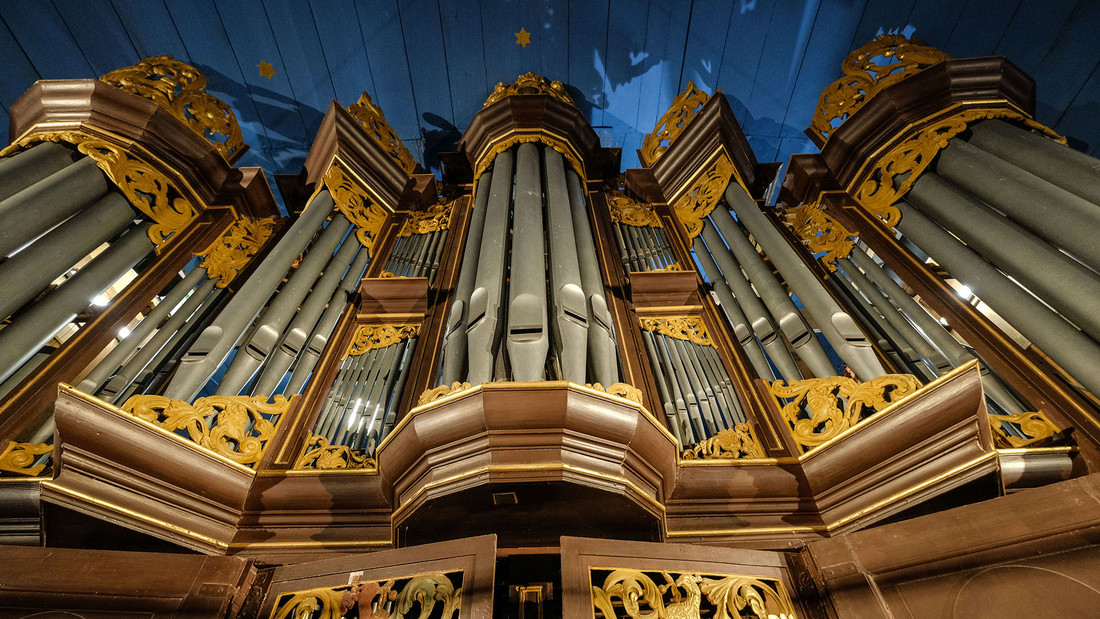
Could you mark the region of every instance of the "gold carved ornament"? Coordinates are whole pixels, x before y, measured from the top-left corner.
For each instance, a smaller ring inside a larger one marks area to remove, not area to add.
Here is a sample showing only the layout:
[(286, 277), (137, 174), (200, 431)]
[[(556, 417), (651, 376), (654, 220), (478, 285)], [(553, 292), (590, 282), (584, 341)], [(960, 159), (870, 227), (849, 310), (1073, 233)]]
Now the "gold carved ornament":
[(639, 322), (642, 329), (646, 331), (653, 331), (666, 336), (694, 343), (703, 346), (715, 346), (708, 334), (702, 319), (696, 316), (682, 316), (678, 317), (649, 318), (639, 317)]
[(689, 81), (684, 91), (677, 95), (670, 107), (658, 120), (652, 132), (645, 137), (639, 154), (644, 167), (650, 167), (662, 156), (709, 100), (710, 96), (696, 87), (693, 81)]
[(449, 229), (455, 201), (438, 202), (425, 211), (410, 212), (397, 237), (406, 237), (416, 234), (424, 234)]
[(770, 384), (770, 391), (781, 408), (781, 414), (791, 426), (795, 441), (806, 451), (824, 443), (853, 427), (872, 413), (882, 410), (919, 390), (922, 385), (915, 376), (902, 374), (889, 374), (862, 383), (850, 378), (839, 376), (791, 381), (785, 385), (781, 379)]
[(563, 83), (559, 81), (548, 81), (544, 76), (529, 72), (518, 77), (511, 85), (501, 82), (496, 85), (493, 91), (483, 104), (483, 109), (509, 96), (516, 95), (548, 95), (571, 106), (575, 106), (573, 99), (567, 92)]
[(338, 210), (357, 228), (356, 237), (361, 244), (370, 251), (377, 240), (378, 234), (387, 217), (387, 212), (368, 197), (365, 191), (337, 165), (333, 163), (323, 176), (323, 182), (328, 189)]
[(411, 174), (415, 171), (417, 164), (412, 155), (386, 120), (380, 107), (373, 103), (368, 93), (364, 92), (356, 103), (346, 108), (349, 113), (367, 132), (370, 136), (407, 174)]
[(217, 284), (218, 289), (227, 287), (236, 276), (251, 260), (278, 228), (279, 223), (277, 218), (271, 217), (257, 220), (246, 218), (239, 218), (215, 241), (207, 248), (196, 255), (205, 256), (199, 267), (207, 269), (207, 277), (220, 280)]
[(652, 206), (638, 202), (621, 191), (610, 191), (606, 194), (612, 222), (637, 227), (650, 227), (661, 228), (662, 226), (660, 218)]
[[(1065, 139), (1044, 126), (1009, 108), (973, 108), (964, 110), (930, 125), (891, 148), (886, 154), (876, 159), (866, 172), (857, 176), (847, 190), (861, 206), (884, 221), (887, 226), (894, 226), (900, 219), (900, 211), (893, 205), (905, 195), (941, 150), (947, 147), (949, 140), (966, 129), (969, 123), (984, 119), (999, 118), (1014, 119), (1034, 130), (1043, 132), (1064, 144)], [(895, 178), (901, 175), (907, 176), (895, 186)]]
[(23, 137), (0, 152), (0, 158), (33, 142), (49, 141), (73, 144), (78, 151), (92, 159), (132, 205), (148, 217), (155, 224), (148, 230), (148, 237), (159, 248), (198, 216), (197, 210), (174, 182), (147, 162), (131, 153), (133, 148), (127, 150), (120, 146), (78, 131), (32, 133)]
[(585, 386), (594, 390), (625, 399), (632, 402), (642, 405), (642, 392), (638, 388), (626, 383), (618, 382), (605, 387), (600, 383), (594, 383), (586, 384)]
[(51, 459), (47, 458), (45, 462), (34, 464), (41, 456), (52, 452), (54, 446), (50, 444), (19, 443), (15, 441), (10, 441), (0, 454), (0, 471), (8, 472), (26, 476), (35, 477), (42, 475), (51, 467)]
[(434, 572), (406, 578), (374, 581), (355, 581), (351, 584), (279, 595), (269, 619), (298, 619), (303, 618), (340, 619), (354, 610), (361, 619), (396, 619), (438, 617), (442, 619), (452, 619), (461, 612), (462, 587), (456, 588), (450, 576), (461, 579), (462, 572)]
[(483, 155), (477, 159), (474, 176), (475, 179), (480, 179), (481, 174), (490, 166), (497, 155), (519, 144), (528, 143), (541, 143), (559, 153), (572, 165), (574, 170), (581, 176), (583, 186), (586, 182), (586, 174), (585, 169), (581, 161), (566, 142), (555, 137), (540, 132), (538, 133), (525, 133), (513, 134), (509, 137), (495, 144)]
[(843, 77), (835, 81), (822, 92), (808, 132), (819, 147), (826, 142), (833, 131), (849, 117), (866, 104), (875, 94), (928, 68), (950, 59), (945, 53), (899, 34), (880, 34), (868, 43), (849, 54), (842, 64)]
[(848, 256), (854, 246), (854, 235), (826, 213), (820, 206), (820, 200), (783, 210), (785, 225), (793, 231), (812, 254), (825, 253), (819, 260), (830, 271), (836, 271), (835, 260)]
[(289, 409), (289, 402), (283, 395), (275, 395), (272, 403), (268, 403), (268, 396), (211, 396), (197, 399), (193, 404), (157, 395), (134, 395), (122, 406), (123, 410), (144, 421), (173, 433), (180, 434), (206, 449), (241, 464), (251, 466), (258, 462), (267, 443), (274, 436), (275, 427), (274, 422)]
[[(1061, 430), (1056, 426), (1041, 412), (1027, 412), (1011, 415), (1004, 415), (988, 414), (993, 430), (994, 445), (999, 448), (1021, 448), (1050, 446)], [(1018, 428), (1027, 437), (1019, 437), (1010, 435), (1004, 431), (1002, 424), (1007, 422)]]
[(418, 335), (420, 330), (420, 324), (387, 324), (383, 325), (358, 325), (345, 356), (357, 356), (372, 350), (386, 347)]
[(118, 69), (98, 78), (102, 82), (115, 86), (135, 95), (151, 100), (209, 141), (224, 159), (231, 162), (244, 153), (245, 147), (240, 127), (232, 110), (221, 100), (205, 92), (206, 78), (196, 68), (173, 59), (172, 55), (163, 55), (144, 59), (133, 66)]
[(468, 390), (473, 388), (471, 384), (467, 382), (459, 382), (455, 381), (450, 385), (441, 385), (431, 389), (426, 390), (418, 397), (417, 406), (421, 406), (444, 398), (453, 394)]
[(304, 446), (302, 455), (296, 461), (293, 468), (297, 470), (306, 469), (327, 470), (377, 469), (376, 460), (365, 453), (342, 445), (330, 445), (327, 437), (319, 435), (312, 435), (307, 440)]
[(703, 224), (702, 220), (710, 214), (722, 197), (735, 171), (733, 164), (726, 154), (721, 152), (710, 168), (695, 181), (693, 185), (672, 202), (672, 209), (683, 224), (692, 239), (702, 231)]
[(748, 423), (738, 423), (731, 429), (723, 429), (710, 438), (701, 441), (690, 448), (682, 452), (681, 458), (685, 460), (760, 458), (767, 457), (764, 448), (754, 436)]
[[(794, 606), (781, 581), (774, 578), (734, 575), (717, 575), (682, 572), (677, 575), (666, 571), (646, 571), (635, 569), (614, 569), (605, 577), (601, 586), (591, 585), (592, 603), (595, 617), (605, 619), (619, 618), (646, 619), (699, 619), (703, 616), (727, 619), (733, 617), (765, 619), (795, 619)], [(657, 578), (663, 579), (664, 584), (658, 585)], [(593, 582), (598, 577), (593, 573)]]
[(677, 261), (665, 267), (654, 269), (649, 272), (680, 272), (684, 270)]

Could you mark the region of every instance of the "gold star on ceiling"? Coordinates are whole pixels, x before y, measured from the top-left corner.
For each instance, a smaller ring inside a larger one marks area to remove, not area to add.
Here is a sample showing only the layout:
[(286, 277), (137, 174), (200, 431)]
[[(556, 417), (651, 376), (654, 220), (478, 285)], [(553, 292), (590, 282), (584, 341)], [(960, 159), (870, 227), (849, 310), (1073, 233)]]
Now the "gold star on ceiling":
[(266, 61), (262, 60), (257, 66), (259, 70), (259, 74), (263, 77), (270, 79), (278, 73), (274, 69), (273, 65)]
[(514, 33), (516, 37), (516, 44), (520, 45), (520, 46), (525, 48), (530, 42), (531, 34), (526, 31), (522, 26), (520, 32)]

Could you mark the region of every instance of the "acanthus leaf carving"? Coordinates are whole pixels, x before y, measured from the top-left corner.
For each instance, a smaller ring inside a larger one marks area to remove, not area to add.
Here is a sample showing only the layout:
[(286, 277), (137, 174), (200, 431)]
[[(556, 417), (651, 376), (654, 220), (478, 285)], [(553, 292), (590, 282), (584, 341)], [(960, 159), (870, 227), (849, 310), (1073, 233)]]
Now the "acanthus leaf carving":
[(356, 330), (345, 356), (357, 356), (372, 350), (381, 348), (398, 343), (406, 339), (418, 336), (420, 329), (420, 324), (384, 324), (380, 325), (359, 325)]
[(365, 248), (372, 250), (388, 214), (384, 209), (373, 201), (360, 186), (337, 165), (333, 163), (323, 176), (323, 182), (328, 189), (338, 210), (357, 228), (356, 237)]
[(573, 99), (567, 92), (563, 83), (559, 81), (548, 81), (544, 76), (529, 72), (517, 77), (515, 81), (510, 85), (504, 82), (500, 82), (495, 86), (493, 91), (483, 104), (483, 108), (498, 102), (506, 97), (516, 95), (548, 95), (571, 106), (575, 106)]
[(411, 174), (415, 171), (417, 164), (411, 153), (388, 123), (380, 107), (372, 102), (370, 95), (364, 92), (356, 103), (352, 104), (346, 109), (349, 113), (366, 131), (370, 136), (407, 174)]
[(251, 260), (278, 228), (278, 219), (273, 217), (256, 220), (243, 217), (234, 221), (228, 229), (210, 246), (196, 255), (205, 257), (199, 266), (207, 270), (207, 276), (213, 279), (219, 279), (217, 287), (226, 288), (236, 276)]
[(689, 81), (683, 92), (678, 94), (667, 111), (658, 120), (652, 132), (645, 137), (640, 152), (640, 158), (644, 166), (650, 167), (663, 155), (710, 99), (709, 95), (695, 86), (693, 81)]
[(655, 318), (639, 317), (639, 322), (642, 329), (646, 331), (653, 331), (666, 336), (694, 343), (703, 346), (714, 346), (713, 342), (709, 336), (702, 318), (697, 316), (680, 316), (676, 317), (661, 317)]
[(610, 191), (606, 194), (612, 222), (637, 227), (652, 227), (661, 228), (662, 226), (660, 218), (652, 206), (637, 201), (620, 191)]
[(682, 194), (672, 204), (673, 211), (684, 225), (690, 237), (694, 239), (702, 230), (703, 224), (702, 220), (716, 207), (730, 181), (735, 169), (729, 157), (724, 153), (719, 153), (713, 164)]

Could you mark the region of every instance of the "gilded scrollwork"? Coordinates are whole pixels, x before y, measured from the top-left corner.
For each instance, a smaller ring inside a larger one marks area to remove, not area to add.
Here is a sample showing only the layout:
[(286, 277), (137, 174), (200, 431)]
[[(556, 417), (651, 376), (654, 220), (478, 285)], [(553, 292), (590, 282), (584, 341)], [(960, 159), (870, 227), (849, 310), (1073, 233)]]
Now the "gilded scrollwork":
[(371, 137), (406, 173), (410, 174), (414, 172), (417, 164), (412, 155), (386, 120), (380, 107), (373, 103), (368, 93), (364, 92), (357, 102), (347, 108), (349, 113), (367, 132)]
[(696, 87), (693, 82), (689, 81), (684, 91), (678, 94), (667, 111), (658, 120), (652, 132), (644, 138), (640, 156), (643, 166), (650, 167), (657, 161), (686, 128), (690, 122), (710, 99), (709, 95)]
[(945, 53), (899, 34), (879, 34), (871, 41), (848, 55), (842, 65), (843, 76), (825, 89), (820, 96), (809, 132), (821, 146), (836, 128), (870, 100), (874, 95), (887, 87), (909, 78), (925, 69), (950, 59)]
[(52, 453), (53, 445), (44, 443), (40, 444), (10, 441), (0, 454), (0, 471), (12, 473), (23, 476), (37, 477), (48, 471), (51, 466), (51, 458), (42, 459), (41, 456)]
[(836, 271), (835, 260), (848, 256), (854, 246), (854, 235), (826, 213), (820, 206), (820, 202), (816, 201), (783, 211), (784, 223), (793, 231), (812, 254), (825, 253), (819, 260), (831, 271)]
[(594, 383), (586, 384), (586, 386), (594, 390), (598, 391), (622, 398), (638, 404), (643, 404), (642, 394), (641, 390), (629, 384), (620, 382), (605, 387), (600, 383)]
[(208, 277), (219, 280), (217, 287), (226, 288), (236, 276), (251, 260), (278, 228), (279, 223), (276, 217), (255, 220), (243, 217), (238, 219), (210, 246), (196, 255), (205, 257), (199, 267), (206, 268)]
[(665, 267), (654, 269), (649, 272), (680, 272), (684, 270), (682, 266), (677, 262), (675, 262)]
[(456, 201), (445, 201), (434, 204), (426, 211), (410, 212), (397, 237), (406, 237), (416, 234), (424, 234), (449, 229), (453, 211)]
[(639, 317), (639, 322), (642, 329), (646, 331), (654, 331), (660, 334), (704, 346), (715, 346), (708, 334), (702, 318), (695, 316), (679, 316), (677, 317), (669, 317), (651, 318)]
[(303, 618), (340, 619), (351, 613), (363, 619), (396, 619), (437, 617), (441, 619), (451, 619), (460, 614), (462, 599), (462, 572), (435, 572), (388, 580), (362, 581), (357, 579), (350, 584), (279, 594), (269, 619), (296, 619)]
[(418, 336), (420, 329), (420, 324), (384, 324), (380, 325), (358, 325), (345, 356), (357, 356), (372, 350), (381, 348), (398, 343), (406, 339)]
[(791, 426), (793, 435), (797, 443), (806, 451), (826, 442), (858, 424), (861, 420), (911, 395), (920, 389), (921, 384), (915, 376), (902, 374), (882, 375), (863, 383), (850, 378), (839, 376), (791, 381), (787, 383), (779, 379), (770, 385), (770, 391), (781, 408), (781, 414)]
[(698, 443), (682, 452), (681, 458), (685, 460), (734, 459), (751, 458), (764, 458), (766, 454), (762, 445), (754, 436), (748, 423), (736, 423), (732, 429), (723, 429), (713, 436)]
[(730, 158), (722, 152), (707, 171), (699, 176), (692, 186), (677, 198), (672, 205), (673, 210), (684, 225), (692, 239), (702, 231), (703, 224), (702, 220), (714, 209), (723, 195), (735, 170)]
[(472, 389), (472, 385), (467, 382), (459, 382), (455, 381), (450, 385), (441, 385), (431, 389), (426, 390), (418, 397), (417, 406), (421, 406), (439, 400), (448, 396)]
[(559, 81), (548, 81), (544, 76), (529, 72), (518, 77), (511, 85), (501, 81), (495, 86), (494, 90), (483, 104), (483, 109), (509, 96), (516, 95), (547, 95), (575, 107), (575, 103), (566, 90), (564, 84)]
[(637, 227), (652, 227), (661, 228), (662, 226), (660, 218), (652, 206), (637, 201), (620, 191), (610, 191), (606, 193), (612, 222)]
[[(795, 619), (794, 605), (782, 582), (775, 578), (756, 576), (713, 574), (631, 569), (596, 569), (591, 570), (591, 596), (594, 616), (600, 619), (628, 618), (635, 619), (694, 619), (702, 617), (751, 617), (759, 619)], [(665, 584), (658, 585), (658, 578)], [(602, 576), (602, 584), (597, 584)]]
[(275, 395), (269, 404), (267, 395), (247, 396), (210, 396), (197, 399), (193, 404), (159, 395), (134, 395), (123, 405), (122, 410), (146, 422), (185, 437), (202, 447), (245, 466), (253, 466), (260, 458), (267, 443), (274, 434), (276, 421), (289, 409), (289, 402), (283, 395)]
[(388, 215), (384, 209), (373, 201), (359, 185), (337, 165), (330, 166), (323, 177), (323, 182), (328, 189), (338, 210), (357, 228), (356, 237), (365, 248), (371, 251), (378, 238), (378, 234)]
[[(1062, 431), (1042, 413), (1042, 411), (1003, 415), (989, 414), (990, 422), (992, 426), (994, 442), (998, 448), (1020, 448), (1050, 446)], [(1004, 422), (1010, 424), (1020, 431), (1025, 437), (1014, 436), (1006, 432), (1003, 427)]]
[(366, 469), (377, 469), (377, 461), (364, 452), (342, 445), (330, 445), (327, 437), (320, 435), (312, 435), (307, 440), (303, 448), (303, 454), (295, 461), (294, 469), (335, 470)]
[(227, 161), (232, 161), (243, 153), (244, 143), (240, 127), (232, 110), (221, 100), (205, 92), (206, 79), (200, 71), (185, 63), (174, 60), (171, 55), (164, 55), (144, 59), (133, 66), (118, 69), (98, 78), (103, 82), (115, 86), (138, 96), (151, 100), (208, 140)]
[(582, 180), (585, 176), (585, 169), (581, 161), (573, 152), (565, 142), (549, 135), (541, 133), (528, 133), (524, 134), (515, 134), (495, 144), (482, 156), (478, 160), (475, 171), (474, 178), (480, 178), (481, 174), (488, 168), (497, 155), (519, 144), (528, 143), (541, 143), (561, 154), (573, 167), (576, 172), (581, 175)]

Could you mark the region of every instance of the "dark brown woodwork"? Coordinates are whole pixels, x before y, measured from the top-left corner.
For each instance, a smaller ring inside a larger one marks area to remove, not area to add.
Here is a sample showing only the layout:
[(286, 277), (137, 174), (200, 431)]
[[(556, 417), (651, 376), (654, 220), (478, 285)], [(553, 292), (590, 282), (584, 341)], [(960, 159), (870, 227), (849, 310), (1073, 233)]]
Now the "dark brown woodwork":
[(359, 285), (360, 302), (358, 313), (367, 317), (381, 317), (392, 314), (405, 315), (414, 314), (422, 318), (427, 309), (427, 300), (429, 287), (427, 277), (390, 277), (388, 278), (364, 278)]

